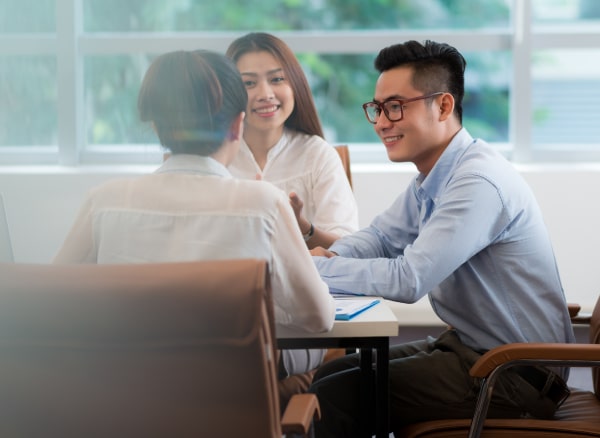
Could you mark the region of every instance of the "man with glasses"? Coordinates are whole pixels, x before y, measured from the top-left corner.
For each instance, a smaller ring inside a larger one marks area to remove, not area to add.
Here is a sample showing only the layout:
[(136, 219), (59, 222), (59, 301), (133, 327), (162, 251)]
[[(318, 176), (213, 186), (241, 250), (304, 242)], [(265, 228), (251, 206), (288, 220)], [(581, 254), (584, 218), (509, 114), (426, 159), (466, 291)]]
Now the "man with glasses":
[[(436, 314), (450, 327), (435, 338), (390, 346), (390, 431), (418, 421), (449, 418), (471, 418), (480, 384), (469, 376), (469, 368), (486, 350), (511, 342), (574, 342), (574, 337), (550, 239), (534, 196), (524, 180), (505, 158), (483, 140), (473, 138), (462, 125), (465, 59), (455, 48), (443, 43), (410, 41), (382, 49), (374, 62), (379, 73), (373, 100), (362, 105), (368, 121), (373, 124), (392, 162), (413, 162), (419, 172), (406, 190), (366, 228), (335, 242), (328, 250), (317, 248), (312, 251), (317, 268), (331, 290), (379, 296), (404, 303), (413, 303), (427, 295)], [(567, 369), (522, 368), (505, 371), (496, 385), (488, 416), (510, 418), (525, 416), (549, 419), (568, 394), (566, 387)], [(373, 418), (372, 412), (359, 412), (359, 358), (351, 354), (320, 368), (310, 389), (319, 396), (323, 417), (316, 425), (317, 437), (354, 437), (361, 417)]]

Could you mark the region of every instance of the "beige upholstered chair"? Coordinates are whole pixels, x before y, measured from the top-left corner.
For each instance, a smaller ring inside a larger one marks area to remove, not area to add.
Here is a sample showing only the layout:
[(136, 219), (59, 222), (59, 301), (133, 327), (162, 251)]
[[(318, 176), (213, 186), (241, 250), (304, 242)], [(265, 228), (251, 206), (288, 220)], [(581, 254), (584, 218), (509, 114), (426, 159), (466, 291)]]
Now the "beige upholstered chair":
[[(577, 306), (569, 306), (573, 323), (590, 323), (590, 344), (548, 344), (540, 343), (503, 345), (490, 351), (482, 356), (469, 371), (472, 376), (483, 380), (484, 386), (479, 397), (479, 404), (474, 419), (450, 420), (441, 420), (418, 423), (394, 432), (395, 437), (412, 438), (466, 438), (473, 421), (472, 437), (494, 438), (499, 437), (513, 438), (564, 437), (600, 437), (600, 367), (600, 332), (600, 297), (591, 316), (579, 315)], [(559, 409), (552, 420), (523, 419), (485, 419), (488, 397), (491, 393), (495, 376), (506, 367), (519, 362), (532, 364), (577, 366), (593, 366), (593, 392), (571, 387), (571, 394)], [(479, 434), (479, 424), (483, 424), (483, 431)], [(486, 422), (479, 423), (479, 419)]]
[(116, 265), (42, 265), (0, 264), (0, 437), (236, 437), (243, 436), (280, 437), (283, 431), (306, 433), (319, 404), (313, 394), (305, 394), (291, 402), (302, 414), (296, 416), (288, 409), (282, 426), (277, 389), (272, 307), (266, 262), (256, 259), (162, 264)]

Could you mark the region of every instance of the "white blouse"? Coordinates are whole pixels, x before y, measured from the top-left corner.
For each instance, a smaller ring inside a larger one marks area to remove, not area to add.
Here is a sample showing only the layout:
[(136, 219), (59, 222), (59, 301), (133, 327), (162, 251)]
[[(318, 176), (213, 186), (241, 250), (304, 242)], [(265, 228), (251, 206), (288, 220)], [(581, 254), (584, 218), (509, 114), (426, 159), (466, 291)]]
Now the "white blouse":
[(261, 170), (247, 144), (243, 140), (239, 152), (233, 162), (228, 168), (234, 177), (248, 179), (256, 179), (256, 175), (260, 174), (262, 179), (270, 182), (288, 194), (294, 190), (304, 203), (303, 214), (317, 228), (343, 236), (355, 232), (358, 228), (358, 211), (356, 201), (338, 154), (331, 145), (318, 136), (313, 136), (286, 129), (277, 144), (269, 150), (265, 167)]
[(155, 173), (139, 177), (113, 180), (91, 190), (81, 208), (72, 228), (54, 259), (53, 263), (127, 263), (164, 262), (238, 258), (260, 258), (268, 260), (271, 273), (276, 323), (297, 327), (313, 332), (327, 331), (333, 326), (335, 310), (333, 300), (325, 283), (320, 278), (300, 232), (287, 195), (272, 185), (261, 181), (247, 181), (233, 178), (226, 168), (212, 158), (189, 155), (173, 155)]

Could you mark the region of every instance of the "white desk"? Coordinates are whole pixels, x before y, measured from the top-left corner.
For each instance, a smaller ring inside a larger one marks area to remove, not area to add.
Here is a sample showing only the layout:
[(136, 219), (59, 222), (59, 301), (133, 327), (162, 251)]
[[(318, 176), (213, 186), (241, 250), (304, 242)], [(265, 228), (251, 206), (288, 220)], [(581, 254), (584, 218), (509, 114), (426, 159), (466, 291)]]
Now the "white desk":
[[(389, 375), (388, 370), (389, 348), (389, 337), (398, 335), (398, 320), (385, 301), (381, 299), (379, 303), (356, 316), (348, 321), (335, 321), (334, 326), (331, 331), (323, 333), (309, 333), (299, 330), (278, 326), (276, 330), (278, 348), (360, 348), (361, 380), (361, 412), (369, 412), (374, 399), (376, 409), (375, 414), (376, 436), (383, 438), (389, 437), (388, 427), (389, 423)], [(367, 437), (372, 436), (368, 429), (369, 420), (361, 428), (361, 435)], [(376, 368), (373, 370), (373, 351), (376, 352)], [(376, 387), (372, 386), (373, 371), (375, 373)]]

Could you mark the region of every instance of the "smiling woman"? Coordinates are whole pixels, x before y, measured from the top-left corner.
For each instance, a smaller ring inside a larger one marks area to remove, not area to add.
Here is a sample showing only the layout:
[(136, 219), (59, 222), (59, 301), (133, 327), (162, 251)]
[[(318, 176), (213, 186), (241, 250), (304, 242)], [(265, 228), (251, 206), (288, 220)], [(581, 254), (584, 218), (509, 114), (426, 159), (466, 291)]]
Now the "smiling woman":
[[(249, 98), (249, 103), (246, 115), (244, 139), (252, 151), (260, 169), (264, 169), (267, 159), (267, 153), (271, 148), (281, 137), (286, 122), (294, 110), (294, 91), (285, 71), (276, 58), (267, 51), (257, 51), (244, 54), (237, 59), (237, 66), (242, 76)], [(317, 122), (314, 135), (323, 135)], [(304, 114), (301, 108), (298, 114)]]
[(258, 178), (271, 182), (288, 194), (300, 228), (309, 248), (320, 246), (329, 247), (333, 241), (358, 229), (358, 216), (357, 207), (350, 185), (339, 157), (331, 146), (323, 139), (323, 132), (307, 80), (299, 63), (291, 49), (280, 39), (270, 34), (257, 32), (247, 34), (233, 41), (226, 53), (236, 64), (246, 87), (248, 98), (243, 141), (238, 154), (230, 167), (232, 174), (240, 178), (253, 179)]

